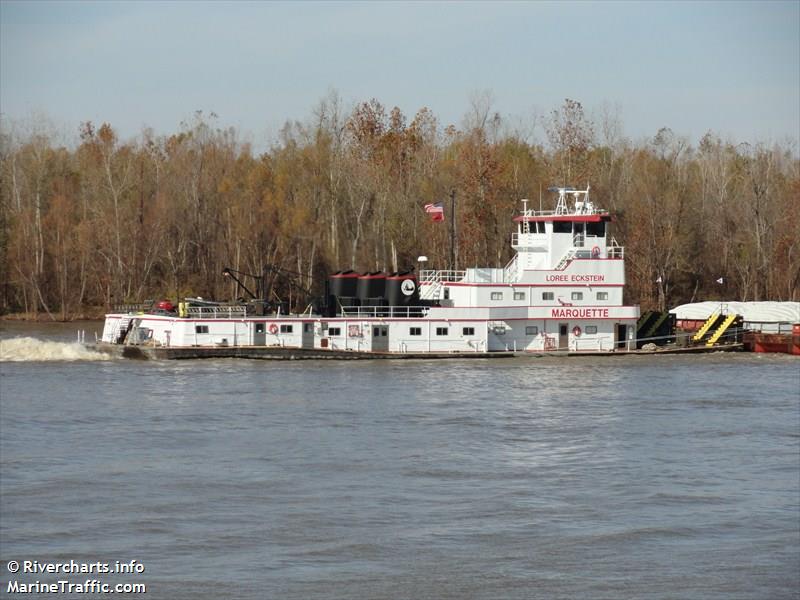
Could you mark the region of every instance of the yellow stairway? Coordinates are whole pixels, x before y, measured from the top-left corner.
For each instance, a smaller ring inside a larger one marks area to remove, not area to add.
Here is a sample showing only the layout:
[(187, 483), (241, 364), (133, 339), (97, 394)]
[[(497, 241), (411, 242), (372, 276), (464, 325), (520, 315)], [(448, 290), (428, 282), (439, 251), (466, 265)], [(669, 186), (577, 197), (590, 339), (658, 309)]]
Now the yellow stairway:
[(737, 316), (736, 314), (732, 314), (727, 316), (723, 322), (708, 340), (706, 343), (707, 346), (713, 346), (720, 338), (735, 320), (736, 320)]
[(693, 342), (697, 342), (701, 340), (712, 327), (719, 317), (721, 313), (713, 313), (691, 339)]

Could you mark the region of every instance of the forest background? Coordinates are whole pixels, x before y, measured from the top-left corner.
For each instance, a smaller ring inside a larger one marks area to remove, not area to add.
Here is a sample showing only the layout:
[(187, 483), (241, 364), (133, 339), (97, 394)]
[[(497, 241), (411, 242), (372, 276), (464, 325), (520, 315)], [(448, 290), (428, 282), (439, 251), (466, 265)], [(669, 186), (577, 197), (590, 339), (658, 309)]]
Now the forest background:
[[(695, 145), (665, 127), (639, 143), (623, 137), (621, 120), (609, 110), (593, 118), (573, 99), (529, 123), (513, 124), (493, 111), (489, 95), (475, 97), (461, 127), (442, 126), (431, 111), (423, 107), (411, 118), (372, 99), (347, 110), (333, 92), (302, 122), (287, 122), (269, 149), (256, 153), (234, 128), (218, 127), (216, 114), (197, 113), (173, 135), (158, 135), (147, 129), (135, 140), (121, 141), (111, 124), (82, 123), (76, 145), (58, 144), (52, 132), (3, 124), (0, 133), (0, 314), (65, 320), (98, 315), (117, 304), (190, 296), (230, 300), (242, 293), (220, 273), (226, 267), (252, 274), (272, 273), (273, 266), (296, 273), (290, 277), (267, 276), (269, 299), (290, 299), (299, 310), (309, 300), (296, 293), (302, 287), (321, 295), (325, 276), (340, 269), (396, 271), (416, 267), (419, 254), (428, 255), (428, 268), (504, 266), (511, 257), (510, 234), (522, 198), (530, 198), (532, 207), (554, 208), (550, 185), (590, 186), (593, 202), (617, 215), (612, 233), (626, 253), (626, 301), (661, 310), (686, 302), (713, 299), (742, 300), (800, 300), (800, 167), (795, 140), (771, 143), (734, 143), (709, 132)], [(450, 265), (450, 218), (434, 223), (422, 209), (425, 204), (444, 200), (447, 213), (452, 192), (456, 200), (458, 264)]]

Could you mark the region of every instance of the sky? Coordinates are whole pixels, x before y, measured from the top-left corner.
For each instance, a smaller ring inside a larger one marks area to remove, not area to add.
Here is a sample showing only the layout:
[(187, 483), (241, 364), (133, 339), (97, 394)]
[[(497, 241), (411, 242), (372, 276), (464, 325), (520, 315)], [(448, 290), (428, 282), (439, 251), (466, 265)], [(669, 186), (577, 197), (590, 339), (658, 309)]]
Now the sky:
[(266, 143), (287, 120), (307, 120), (322, 99), (334, 89), (347, 107), (374, 97), (387, 107), (399, 106), (410, 119), (421, 107), (429, 107), (443, 124), (461, 125), (475, 96), (491, 96), (493, 111), (544, 140), (543, 120), (567, 98), (577, 100), (598, 120), (603, 111), (618, 114), (625, 136), (635, 140), (651, 137), (663, 126), (695, 142), (710, 129), (731, 142), (797, 141), (800, 136), (800, 1), (723, 2), (243, 2), (22, 2), (2, 0), (0, 4), (0, 110), (4, 125), (30, 123), (44, 117), (64, 131), (76, 134), (81, 121), (110, 122), (124, 140), (136, 136), (147, 126), (159, 134), (173, 134), (199, 110), (217, 113), (219, 126), (233, 126), (257, 145)]

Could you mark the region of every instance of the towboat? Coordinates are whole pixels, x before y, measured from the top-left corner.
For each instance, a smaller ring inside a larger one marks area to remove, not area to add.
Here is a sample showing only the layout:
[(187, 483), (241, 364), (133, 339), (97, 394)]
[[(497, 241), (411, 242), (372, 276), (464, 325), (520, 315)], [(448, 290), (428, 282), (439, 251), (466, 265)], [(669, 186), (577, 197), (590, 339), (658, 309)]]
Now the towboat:
[(97, 346), (170, 349), (174, 358), (184, 349), (186, 356), (274, 356), (282, 352), (317, 357), (328, 353), (371, 356), (490, 355), (494, 353), (595, 352), (602, 353), (634, 349), (639, 307), (623, 304), (625, 250), (609, 233), (612, 215), (592, 204), (588, 189), (551, 188), (557, 197), (554, 210), (533, 210), (524, 199), (510, 241), (515, 255), (505, 267), (468, 268), (460, 270), (424, 270), (395, 273), (340, 271), (330, 276), (324, 304), (300, 314), (290, 313), (286, 307), (265, 308), (264, 302), (219, 303), (191, 297), (175, 306), (167, 301), (148, 307), (128, 307), (106, 315), (103, 334)]

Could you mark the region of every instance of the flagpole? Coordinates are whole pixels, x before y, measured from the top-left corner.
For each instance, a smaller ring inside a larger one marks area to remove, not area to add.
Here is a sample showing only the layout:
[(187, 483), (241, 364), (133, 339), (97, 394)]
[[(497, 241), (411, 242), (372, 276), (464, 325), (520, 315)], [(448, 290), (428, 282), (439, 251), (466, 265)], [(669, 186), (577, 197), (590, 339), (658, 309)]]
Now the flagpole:
[(454, 271), (457, 269), (456, 260), (456, 249), (455, 245), (456, 235), (455, 201), (456, 192), (454, 188), (451, 191), (451, 218), (450, 261), (450, 269)]

